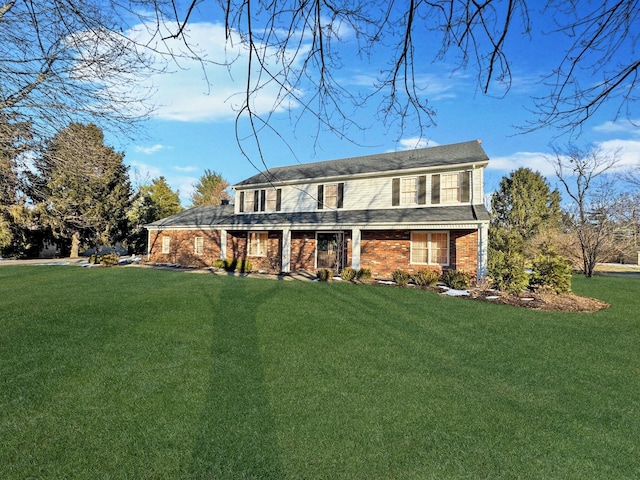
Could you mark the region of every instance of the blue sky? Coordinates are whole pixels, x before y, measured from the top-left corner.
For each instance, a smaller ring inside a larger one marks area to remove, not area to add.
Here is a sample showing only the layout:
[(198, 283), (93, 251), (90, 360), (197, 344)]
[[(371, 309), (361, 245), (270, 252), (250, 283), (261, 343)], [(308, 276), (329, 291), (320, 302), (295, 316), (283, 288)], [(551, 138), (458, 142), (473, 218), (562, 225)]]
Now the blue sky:
[[(418, 72), (425, 96), (437, 113), (435, 126), (425, 129), (420, 143), (414, 131), (400, 136), (396, 128), (387, 128), (375, 119), (376, 103), (349, 112), (350, 116), (366, 127), (363, 131), (351, 130), (350, 142), (325, 131), (318, 132), (317, 123), (308, 117), (293, 126), (286, 112), (277, 113), (271, 122), (287, 142), (266, 133), (260, 138), (265, 162), (269, 167), (379, 153), (421, 146), (441, 145), (480, 139), (491, 161), (487, 171), (485, 189), (487, 193), (496, 189), (501, 177), (523, 165), (544, 174), (553, 184), (553, 172), (544, 158), (550, 155), (552, 141), (561, 146), (570, 141), (568, 136), (556, 138), (560, 132), (549, 128), (522, 135), (516, 127), (533, 118), (529, 110), (533, 107), (531, 97), (546, 92), (539, 80), (564, 53), (547, 38), (533, 42), (525, 37), (512, 36), (510, 45), (513, 79), (512, 88), (503, 99), (498, 90), (487, 96), (478, 91), (475, 71), (471, 69), (452, 72), (453, 59), (435, 62), (427, 55)], [(208, 87), (202, 65), (195, 61), (181, 60), (179, 68), (174, 65), (169, 73), (151, 78), (156, 92), (153, 100), (158, 107), (152, 118), (144, 124), (145, 134), (132, 141), (106, 140), (125, 153), (125, 160), (136, 179), (151, 179), (163, 175), (172, 188), (179, 190), (184, 207), (188, 205), (193, 185), (206, 169), (220, 172), (232, 185), (256, 173), (256, 167), (262, 167), (259, 157), (251, 154), (253, 165), (241, 153), (236, 140), (234, 108), (238, 105), (238, 94), (244, 89), (246, 58), (239, 50), (237, 62), (230, 68), (210, 65), (205, 67)], [(640, 165), (640, 129), (623, 118), (614, 122), (617, 105), (608, 105), (591, 118), (583, 127), (577, 144), (595, 143), (605, 151), (621, 149), (624, 165)], [(215, 62), (225, 59), (224, 29), (210, 7), (206, 18), (196, 15), (189, 26), (189, 38), (199, 52)], [(361, 59), (354, 54), (355, 42), (346, 30), (344, 34), (343, 67), (334, 73), (349, 90), (367, 91), (380, 67), (374, 60)], [(275, 97), (276, 91), (266, 87), (258, 100), (258, 108), (265, 110)], [(434, 40), (426, 36), (416, 38), (416, 43), (428, 44)], [(303, 98), (311, 93), (302, 89)], [(300, 109), (293, 107), (292, 112), (297, 115)]]

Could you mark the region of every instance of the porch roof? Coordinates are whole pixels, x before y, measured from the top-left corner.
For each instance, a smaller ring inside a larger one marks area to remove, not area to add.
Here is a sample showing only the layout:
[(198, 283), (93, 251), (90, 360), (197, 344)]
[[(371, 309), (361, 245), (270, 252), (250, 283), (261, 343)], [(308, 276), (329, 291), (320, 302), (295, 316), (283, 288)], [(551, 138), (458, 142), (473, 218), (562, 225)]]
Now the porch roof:
[(285, 227), (290, 228), (319, 227), (323, 225), (337, 226), (342, 225), (356, 225), (360, 227), (386, 225), (402, 225), (431, 224), (438, 225), (452, 223), (471, 223), (488, 222), (489, 214), (483, 205), (444, 206), (415, 208), (394, 208), (371, 210), (321, 210), (309, 212), (293, 212), (251, 213), (235, 214), (233, 205), (209, 206), (192, 208), (145, 226), (151, 230), (168, 229), (222, 228), (247, 230), (252, 229)]

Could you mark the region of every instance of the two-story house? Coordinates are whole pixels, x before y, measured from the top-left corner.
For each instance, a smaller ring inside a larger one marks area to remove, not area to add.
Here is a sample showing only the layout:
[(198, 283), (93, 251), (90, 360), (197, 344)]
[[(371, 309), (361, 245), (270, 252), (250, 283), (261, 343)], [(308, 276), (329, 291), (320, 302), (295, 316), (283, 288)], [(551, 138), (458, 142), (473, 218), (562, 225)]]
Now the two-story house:
[(375, 277), (388, 278), (396, 268), (414, 272), (428, 266), (440, 269), (458, 269), (484, 276), (486, 268), (489, 216), (484, 206), (483, 173), (489, 160), (479, 141), (274, 168), (246, 179), (233, 186), (235, 193), (235, 204), (193, 208), (147, 225), (149, 233), (149, 260), (153, 262), (169, 262), (187, 265), (210, 265), (218, 258), (250, 260), (254, 269), (274, 272), (309, 271), (325, 268), (338, 271), (347, 266), (370, 269)]

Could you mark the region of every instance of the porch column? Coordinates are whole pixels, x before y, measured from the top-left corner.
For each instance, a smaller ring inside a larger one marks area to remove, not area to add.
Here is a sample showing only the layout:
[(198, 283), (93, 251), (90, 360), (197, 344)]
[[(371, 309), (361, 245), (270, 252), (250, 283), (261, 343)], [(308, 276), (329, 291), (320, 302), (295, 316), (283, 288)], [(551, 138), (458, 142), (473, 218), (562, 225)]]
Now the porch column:
[(291, 268), (291, 231), (289, 227), (284, 227), (282, 231), (282, 237), (281, 270), (285, 273), (289, 273)]
[(488, 226), (485, 222), (479, 226), (478, 235), (478, 268), (477, 275), (478, 279), (485, 277), (487, 275), (488, 243)]
[(226, 253), (227, 247), (227, 230), (225, 229), (221, 229), (220, 232), (220, 258), (222, 259), (226, 259), (227, 257)]
[(360, 248), (361, 240), (361, 230), (358, 228), (352, 228), (352, 267), (355, 271), (360, 269), (360, 260), (361, 246)]

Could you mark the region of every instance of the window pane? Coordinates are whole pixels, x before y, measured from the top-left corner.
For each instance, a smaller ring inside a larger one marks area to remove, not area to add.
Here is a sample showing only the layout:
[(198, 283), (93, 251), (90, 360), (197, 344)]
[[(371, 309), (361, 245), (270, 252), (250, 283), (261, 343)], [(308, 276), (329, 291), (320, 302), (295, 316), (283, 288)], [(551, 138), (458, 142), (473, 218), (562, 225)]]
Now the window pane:
[(204, 247), (204, 238), (202, 237), (195, 237), (194, 248), (194, 250), (195, 254), (199, 255), (203, 253)]
[(429, 263), (445, 265), (449, 263), (448, 260), (448, 233), (431, 233)]
[(266, 211), (275, 211), (276, 209), (277, 197), (277, 191), (274, 189), (270, 189), (266, 191)]
[(459, 176), (456, 172), (456, 174), (445, 174), (441, 175), (440, 185), (441, 187), (441, 202), (455, 202), (459, 201)]
[(337, 207), (338, 189), (338, 184), (326, 184), (324, 187), (324, 204), (328, 207)]
[(254, 210), (254, 191), (246, 191), (244, 197), (244, 211), (247, 212), (253, 212)]
[(427, 263), (428, 241), (428, 233), (417, 233), (413, 232), (411, 239), (412, 240), (411, 247), (411, 263)]
[(409, 177), (407, 178), (401, 178), (401, 204), (416, 204), (416, 191), (417, 193), (416, 184), (416, 177)]
[(249, 250), (248, 254), (251, 256), (267, 256), (267, 248), (268, 232), (251, 232), (249, 235)]
[(170, 253), (170, 237), (163, 237), (162, 240), (162, 252), (163, 254), (167, 254)]

